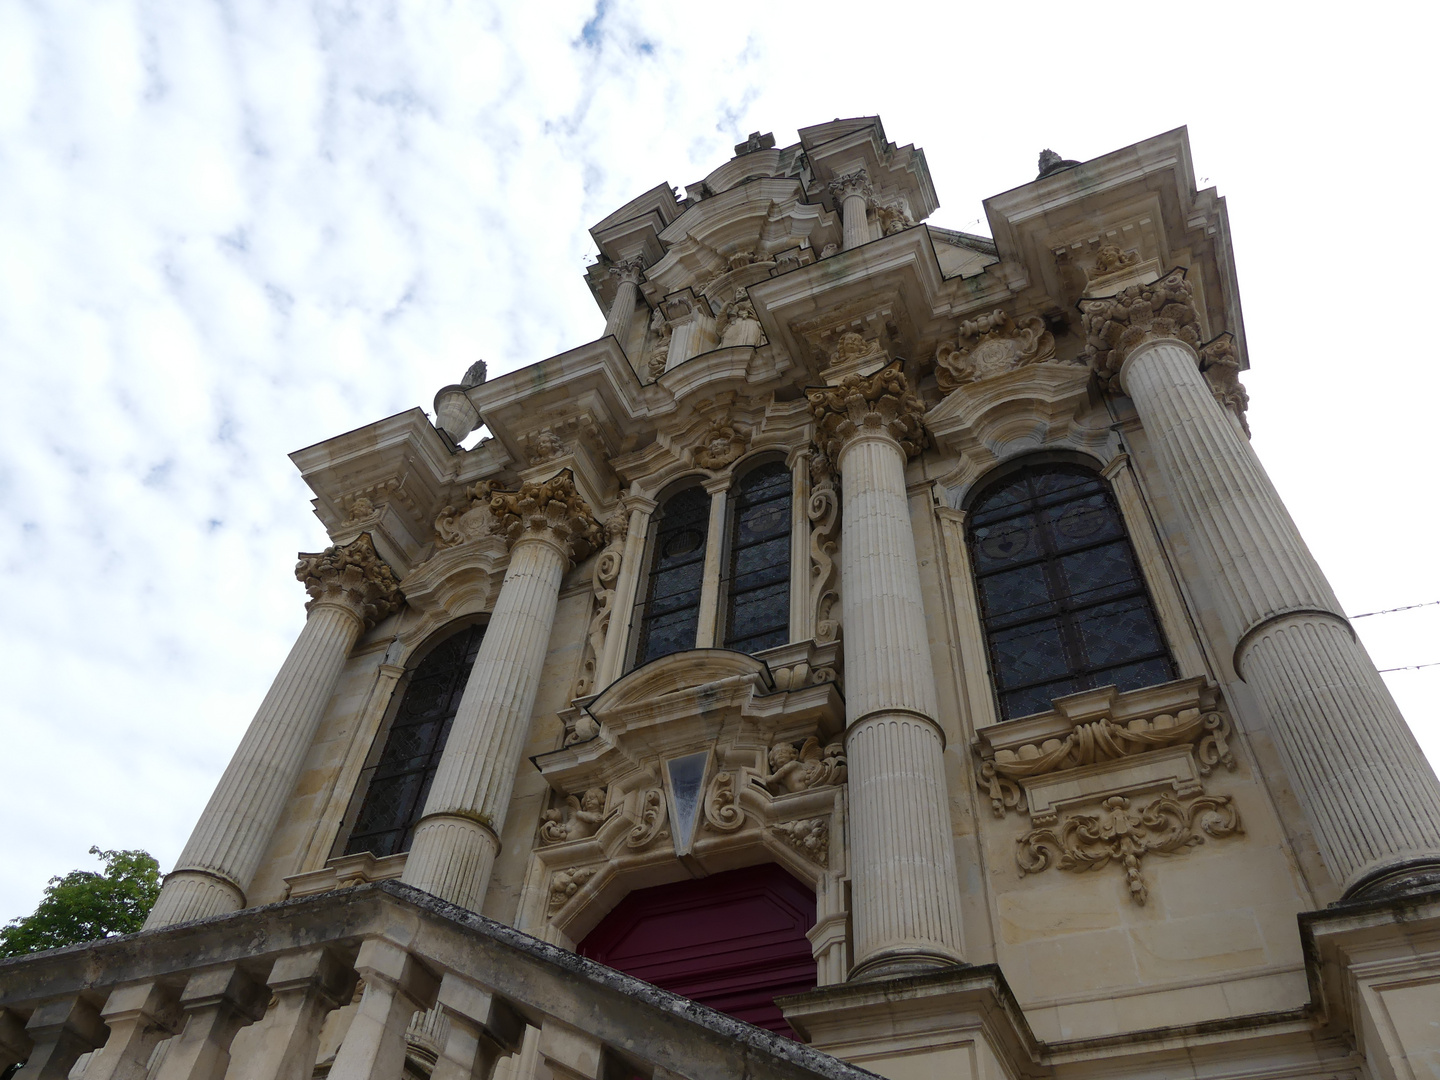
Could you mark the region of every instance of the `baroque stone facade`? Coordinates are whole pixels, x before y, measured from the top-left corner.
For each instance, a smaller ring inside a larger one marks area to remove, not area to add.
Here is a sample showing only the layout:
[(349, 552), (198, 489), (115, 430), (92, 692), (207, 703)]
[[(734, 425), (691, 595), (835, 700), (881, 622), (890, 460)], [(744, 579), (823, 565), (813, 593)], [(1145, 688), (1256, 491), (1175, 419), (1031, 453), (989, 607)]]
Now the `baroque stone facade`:
[[(1196, 187), (1183, 129), (1082, 164), (1045, 151), (1038, 177), (984, 203), (992, 239), (941, 228), (924, 154), (889, 141), (876, 117), (806, 127), (790, 146), (758, 132), (684, 195), (661, 183), (591, 229), (600, 257), (586, 277), (606, 320), (598, 339), (492, 379), (481, 362), (436, 395), (434, 423), (419, 408), (295, 453), (332, 546), (299, 559), (308, 620), (166, 884), (143, 935), (0, 964), (0, 1066), (28, 1060), (22, 1076), (205, 1078), (720, 1077), (1406, 1077), (1440, 1074), (1440, 789), (1248, 443), (1245, 338), (1224, 201)], [(772, 924), (764, 896), (737, 899), (727, 948), (668, 958), (687, 972), (671, 987), (739, 1014), (715, 972), (774, 1012), (766, 1032), (585, 959), (595, 943), (651, 940), (635, 905), (692, 879), (714, 884), (711, 913), (736, 873), (770, 864), (815, 902), (800, 924)], [(782, 937), (812, 965), (782, 993), (764, 990)]]

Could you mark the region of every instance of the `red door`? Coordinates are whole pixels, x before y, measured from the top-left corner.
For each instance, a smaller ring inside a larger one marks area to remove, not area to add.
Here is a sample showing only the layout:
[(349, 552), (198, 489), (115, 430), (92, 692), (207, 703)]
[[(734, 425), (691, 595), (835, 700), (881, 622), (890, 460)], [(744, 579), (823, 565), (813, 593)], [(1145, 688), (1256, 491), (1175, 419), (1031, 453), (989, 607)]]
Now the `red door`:
[(627, 896), (577, 947), (580, 954), (755, 1025), (795, 1038), (773, 998), (813, 990), (816, 982), (816, 965), (806, 933), (815, 923), (816, 906), (813, 892), (776, 865), (769, 864), (636, 891)]

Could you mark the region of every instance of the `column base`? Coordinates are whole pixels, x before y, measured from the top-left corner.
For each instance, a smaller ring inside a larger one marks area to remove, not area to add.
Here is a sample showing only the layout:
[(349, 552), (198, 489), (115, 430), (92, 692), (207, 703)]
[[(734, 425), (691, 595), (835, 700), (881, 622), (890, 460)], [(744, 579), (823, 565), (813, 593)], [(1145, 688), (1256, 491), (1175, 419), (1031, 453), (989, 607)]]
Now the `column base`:
[(869, 957), (853, 966), (848, 977), (847, 982), (861, 982), (912, 976), (963, 966), (963, 962), (953, 956), (921, 949), (898, 950)]
[(401, 877), (402, 881), (460, 907), (478, 912), (483, 900), (483, 892), (500, 845), (495, 833), (486, 825), (470, 817), (441, 813), (424, 817), (418, 827)]
[(148, 930), (210, 918), (242, 909), (246, 906), (246, 898), (237, 884), (210, 871), (186, 868), (173, 871), (165, 877), (161, 892), (142, 929)]
[(1329, 906), (1336, 907), (1354, 903), (1389, 900), (1424, 894), (1440, 894), (1440, 855), (1411, 858), (1377, 868), (1369, 872), (1347, 889), (1340, 899)]

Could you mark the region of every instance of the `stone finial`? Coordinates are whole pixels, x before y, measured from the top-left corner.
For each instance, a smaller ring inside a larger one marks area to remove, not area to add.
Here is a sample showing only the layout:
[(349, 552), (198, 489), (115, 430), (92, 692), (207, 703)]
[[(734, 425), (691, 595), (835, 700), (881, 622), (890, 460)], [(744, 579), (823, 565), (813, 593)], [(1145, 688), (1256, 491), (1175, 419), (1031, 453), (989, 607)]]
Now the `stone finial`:
[(1201, 369), (1217, 402), (1234, 413), (1246, 435), (1250, 435), (1246, 414), (1248, 407), (1248, 393), (1239, 380), (1240, 362), (1233, 336), (1227, 332), (1219, 336), (1200, 349)]
[(734, 149), (735, 157), (775, 147), (776, 141), (773, 133), (762, 134), (758, 131), (751, 133), (745, 142), (735, 144)]
[(1040, 152), (1038, 162), (1038, 172), (1037, 179), (1043, 179), (1058, 172), (1080, 165), (1079, 161), (1064, 159), (1057, 153), (1047, 148)]
[(817, 424), (817, 447), (831, 462), (838, 461), (842, 448), (854, 437), (867, 431), (883, 430), (898, 441), (907, 459), (918, 455), (929, 443), (929, 435), (923, 424), (924, 405), (911, 390), (897, 360), (869, 376), (856, 374), (845, 377), (837, 386), (812, 388), (805, 391)]
[(622, 282), (638, 283), (643, 275), (645, 263), (642, 257), (636, 257), (615, 262), (607, 268), (607, 273)]
[(1110, 298), (1083, 300), (1080, 304), (1086, 341), (1086, 358), (1104, 388), (1109, 388), (1130, 352), (1145, 340), (1160, 337), (1177, 338), (1197, 348), (1201, 338), (1199, 319), (1193, 298), (1193, 286), (1186, 279), (1184, 269), (1177, 268), (1156, 282), (1128, 287)]
[(321, 553), (301, 553), (295, 571), (310, 597), (307, 612), (321, 602), (336, 602), (348, 607), (369, 627), (395, 611), (404, 601), (396, 576), (376, 551), (370, 533), (363, 533), (350, 544), (330, 546)]
[(873, 187), (870, 182), (867, 171), (862, 168), (849, 173), (836, 176), (829, 182), (829, 189), (836, 199), (841, 200), (852, 195), (860, 195), (869, 200), (873, 195)]
[(484, 360), (480, 359), (469, 367), (462, 378), (460, 383), (461, 387), (467, 389), (485, 383), (487, 375), (487, 366)]
[(602, 530), (585, 500), (576, 489), (571, 472), (566, 470), (543, 482), (525, 482), (514, 492), (496, 491), (491, 496), (490, 509), (497, 522), (496, 531), (512, 546), (525, 536), (546, 534), (566, 548), (573, 562), (582, 560), (601, 542)]

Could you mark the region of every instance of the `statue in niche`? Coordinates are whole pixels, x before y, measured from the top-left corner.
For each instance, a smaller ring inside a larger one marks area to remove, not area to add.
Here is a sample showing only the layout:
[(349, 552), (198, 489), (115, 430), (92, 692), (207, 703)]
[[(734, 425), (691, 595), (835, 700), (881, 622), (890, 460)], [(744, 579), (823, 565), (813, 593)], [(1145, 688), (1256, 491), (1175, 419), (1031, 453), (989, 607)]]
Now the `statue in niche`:
[(762, 329), (753, 305), (745, 289), (738, 289), (735, 294), (732, 303), (726, 307), (725, 322), (721, 342), (721, 347), (738, 346), (759, 346), (764, 340)]
[(662, 310), (658, 307), (653, 310), (649, 324), (649, 334), (651, 344), (647, 357), (647, 370), (652, 378), (658, 378), (665, 371), (672, 334), (672, 330)]
[(818, 738), (811, 736), (799, 746), (786, 742), (777, 742), (770, 750), (768, 756), (769, 773), (759, 780), (767, 790), (774, 794), (793, 793), (819, 786), (840, 784), (845, 781), (847, 773), (843, 744), (832, 743), (822, 750)]
[(566, 797), (566, 808), (546, 810), (540, 832), (543, 843), (556, 843), (593, 836), (607, 817), (604, 809), (608, 790), (602, 787), (594, 787), (586, 790), (581, 798), (571, 795)]

